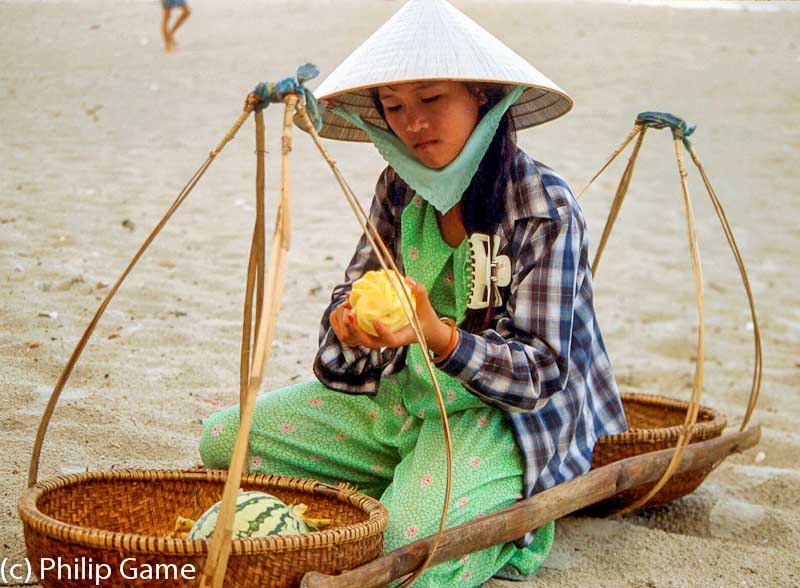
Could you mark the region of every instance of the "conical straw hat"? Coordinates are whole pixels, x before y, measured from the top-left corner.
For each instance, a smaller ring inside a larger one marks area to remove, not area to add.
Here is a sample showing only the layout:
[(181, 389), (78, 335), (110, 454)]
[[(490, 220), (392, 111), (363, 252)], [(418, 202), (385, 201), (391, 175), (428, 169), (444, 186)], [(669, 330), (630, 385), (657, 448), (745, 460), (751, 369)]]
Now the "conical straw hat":
[[(374, 106), (370, 89), (388, 84), (435, 79), (469, 81), (528, 86), (510, 111), (518, 130), (537, 125), (559, 117), (572, 109), (572, 99), (553, 82), (482, 27), (444, 0), (410, 0), (330, 74), (314, 93), (317, 100), (334, 99), (336, 103), (356, 112), (365, 120), (382, 127), (386, 126)], [(331, 112), (324, 112), (321, 136), (345, 141), (370, 141), (366, 133)]]

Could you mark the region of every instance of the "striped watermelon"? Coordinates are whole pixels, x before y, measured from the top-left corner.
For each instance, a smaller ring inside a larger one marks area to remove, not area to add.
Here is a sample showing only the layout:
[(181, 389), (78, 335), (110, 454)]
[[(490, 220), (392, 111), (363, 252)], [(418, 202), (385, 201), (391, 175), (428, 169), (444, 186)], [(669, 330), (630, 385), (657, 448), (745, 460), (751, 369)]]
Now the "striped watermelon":
[[(267, 493), (255, 491), (241, 492), (237, 499), (236, 511), (233, 526), (233, 538), (242, 538), (261, 537), (279, 534), (283, 535), (309, 532), (309, 528), (302, 519), (295, 511), (298, 507), (290, 507), (275, 497)], [(185, 539), (209, 539), (213, 534), (221, 504), (221, 500), (207, 510), (194, 524)]]

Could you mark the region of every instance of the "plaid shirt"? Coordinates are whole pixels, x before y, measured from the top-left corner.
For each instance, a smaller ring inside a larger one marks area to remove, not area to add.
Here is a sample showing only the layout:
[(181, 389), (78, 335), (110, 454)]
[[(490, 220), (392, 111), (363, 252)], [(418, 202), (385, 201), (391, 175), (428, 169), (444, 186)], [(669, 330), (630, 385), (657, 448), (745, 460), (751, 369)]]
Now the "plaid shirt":
[[(590, 470), (595, 439), (627, 430), (624, 413), (593, 307), (587, 231), (581, 209), (563, 178), (518, 149), (505, 193), (505, 215), (495, 234), (500, 238), (500, 254), (511, 257), (512, 282), (501, 290), (503, 304), (496, 312), (490, 328), (477, 335), (460, 329), (460, 341), (453, 354), (437, 368), (459, 380), (463, 386), (485, 403), (505, 411), (525, 460), (524, 492), (525, 498)], [(329, 313), (344, 300), (354, 280), (381, 266), (363, 234), (346, 273), (346, 281), (334, 288), (330, 305), (322, 318), (319, 349), (313, 370), (321, 382), (332, 389), (355, 394), (376, 394), (382, 375), (389, 375), (404, 368), (406, 348), (380, 350), (342, 345), (330, 327)], [(400, 222), (402, 210), (415, 193), (388, 167), (378, 181), (369, 216), (401, 269)], [(528, 544), (533, 536), (529, 532), (519, 544)]]

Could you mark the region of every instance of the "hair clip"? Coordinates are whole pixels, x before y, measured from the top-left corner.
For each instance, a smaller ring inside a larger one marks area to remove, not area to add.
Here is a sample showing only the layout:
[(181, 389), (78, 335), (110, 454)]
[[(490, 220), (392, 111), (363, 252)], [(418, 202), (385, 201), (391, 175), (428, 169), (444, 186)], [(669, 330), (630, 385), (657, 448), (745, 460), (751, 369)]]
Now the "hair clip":
[(466, 308), (473, 309), (483, 309), (489, 307), (490, 293), (494, 306), (502, 306), (502, 299), (498, 288), (510, 285), (511, 280), (511, 265), (510, 258), (506, 255), (498, 255), (499, 249), (499, 236), (479, 233), (473, 233), (469, 238), (469, 248), (471, 272), (472, 276), (469, 300)]

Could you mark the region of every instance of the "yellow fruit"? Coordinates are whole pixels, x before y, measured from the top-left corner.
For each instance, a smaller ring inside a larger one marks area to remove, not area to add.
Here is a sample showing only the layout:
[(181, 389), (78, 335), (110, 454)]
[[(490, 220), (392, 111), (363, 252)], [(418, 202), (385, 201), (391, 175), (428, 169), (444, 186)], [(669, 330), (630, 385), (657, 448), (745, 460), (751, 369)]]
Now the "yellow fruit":
[(398, 297), (392, 286), (392, 282), (398, 289), (403, 288), (408, 294), (413, 308), (416, 309), (416, 302), (409, 285), (394, 271), (379, 270), (368, 272), (353, 284), (349, 300), (360, 328), (371, 335), (378, 335), (373, 325), (373, 320), (378, 320), (393, 332), (403, 328), (409, 322), (403, 307), (407, 304), (404, 296)]

